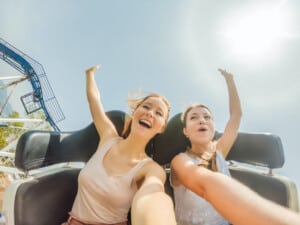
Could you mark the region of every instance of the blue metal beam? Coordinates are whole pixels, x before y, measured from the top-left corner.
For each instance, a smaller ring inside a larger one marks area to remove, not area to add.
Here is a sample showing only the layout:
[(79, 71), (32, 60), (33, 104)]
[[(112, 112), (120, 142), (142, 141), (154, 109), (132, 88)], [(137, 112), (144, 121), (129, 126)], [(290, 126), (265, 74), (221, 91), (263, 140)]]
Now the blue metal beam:
[[(14, 68), (23, 74), (29, 76), (29, 79), (34, 92), (34, 98), (38, 99), (45, 114), (47, 120), (53, 128), (54, 130), (59, 131), (59, 129), (55, 122), (59, 121), (65, 118), (55, 98), (51, 88), (46, 78), (45, 73), (41, 65), (37, 62), (31, 58), (15, 48), (5, 41), (0, 38), (0, 58), (2, 59)], [(46, 101), (55, 101), (54, 107), (58, 107), (58, 109), (52, 108), (53, 112), (51, 113), (47, 107), (45, 103), (45, 96), (43, 96), (43, 92), (41, 83), (40, 78), (43, 78), (42, 83), (44, 80), (44, 85), (47, 86), (50, 91), (48, 94), (51, 98), (46, 99)], [(56, 117), (54, 120), (51, 115)], [(38, 73), (35, 71), (38, 70)]]

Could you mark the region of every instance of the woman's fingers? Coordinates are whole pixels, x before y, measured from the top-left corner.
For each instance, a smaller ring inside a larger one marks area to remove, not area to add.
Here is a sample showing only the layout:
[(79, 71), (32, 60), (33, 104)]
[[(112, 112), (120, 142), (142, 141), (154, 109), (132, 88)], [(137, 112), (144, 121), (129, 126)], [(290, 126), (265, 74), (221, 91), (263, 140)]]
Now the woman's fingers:
[(101, 64), (98, 64), (94, 66), (89, 68), (89, 69), (86, 70), (86, 74), (90, 74), (95, 72), (95, 71), (101, 67)]
[(226, 77), (227, 76), (231, 76), (233, 75), (225, 70), (219, 68), (218, 70), (222, 75)]

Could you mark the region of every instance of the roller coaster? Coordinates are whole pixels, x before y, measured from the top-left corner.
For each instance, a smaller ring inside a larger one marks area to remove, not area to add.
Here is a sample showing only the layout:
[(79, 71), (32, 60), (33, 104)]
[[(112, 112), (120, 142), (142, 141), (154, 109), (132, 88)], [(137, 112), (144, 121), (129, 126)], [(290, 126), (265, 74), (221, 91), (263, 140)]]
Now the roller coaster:
[[(13, 79), (15, 80), (1, 87), (0, 86), (0, 90), (16, 84), (25, 80), (29, 80), (33, 91), (22, 96), (21, 100), (27, 114), (32, 113), (40, 109), (42, 109), (45, 115), (47, 121), (56, 132), (60, 130), (57, 124), (59, 122), (66, 118), (65, 117), (54, 94), (42, 65), (1, 38), (0, 39), (0, 58), (22, 74), (24, 76), (12, 77), (0, 77), (3, 80)], [(2, 107), (5, 107), (6, 102), (8, 101), (10, 94)]]

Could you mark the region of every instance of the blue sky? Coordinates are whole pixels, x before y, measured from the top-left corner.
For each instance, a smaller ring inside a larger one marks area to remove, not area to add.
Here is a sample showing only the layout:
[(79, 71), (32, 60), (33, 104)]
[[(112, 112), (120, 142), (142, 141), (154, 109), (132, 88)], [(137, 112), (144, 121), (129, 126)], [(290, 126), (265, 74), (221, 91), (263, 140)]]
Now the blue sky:
[[(126, 99), (128, 92), (133, 92), (139, 89), (161, 93), (169, 99), (172, 105), (171, 116), (181, 111), (190, 103), (198, 101), (210, 106), (215, 115), (217, 129), (222, 131), (228, 118), (228, 106), (225, 82), (216, 69), (223, 68), (233, 73), (239, 91), (244, 113), (240, 130), (246, 132), (269, 132), (279, 135), (282, 139), (286, 157), (285, 167), (277, 172), (290, 177), (300, 187), (298, 134), (300, 122), (300, 69), (299, 65), (300, 51), (300, 2), (296, 0), (290, 1), (266, 0), (223, 1), (211, 0), (201, 0), (179, 1), (175, 0), (157, 1), (140, 1), (136, 0), (122, 1), (109, 1), (91, 0), (87, 1), (61, 0), (44, 1), (34, 0), (0, 0), (0, 37), (7, 41), (42, 64), (58, 101), (67, 119), (57, 124), (61, 129), (66, 131), (80, 129), (88, 125), (91, 121), (85, 94), (84, 72), (87, 67), (99, 63), (103, 65), (101, 71), (97, 72), (97, 80), (101, 93), (105, 110), (118, 109), (127, 111)], [(17, 75), (15, 71), (1, 61), (0, 66), (1, 75)], [(25, 94), (26, 83), (19, 88)]]

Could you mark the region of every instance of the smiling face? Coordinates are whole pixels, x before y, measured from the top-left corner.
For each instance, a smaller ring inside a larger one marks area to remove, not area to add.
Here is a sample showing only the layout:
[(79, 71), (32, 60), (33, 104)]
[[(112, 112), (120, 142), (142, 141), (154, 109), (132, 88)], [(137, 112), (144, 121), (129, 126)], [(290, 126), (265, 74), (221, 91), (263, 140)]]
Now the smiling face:
[(213, 118), (211, 113), (207, 107), (202, 105), (195, 105), (197, 106), (190, 107), (184, 114), (184, 127), (183, 131), (186, 136), (188, 137), (192, 145), (194, 144), (199, 145), (203, 145), (207, 144), (213, 139), (215, 131), (214, 123)]
[(169, 106), (166, 101), (162, 97), (158, 96), (149, 96), (139, 103), (133, 112), (132, 124), (131, 131), (132, 132), (140, 134), (144, 134), (144, 133), (148, 134), (151, 139), (155, 134), (163, 132), (168, 118), (169, 112)]

